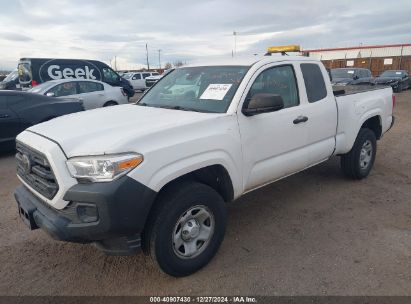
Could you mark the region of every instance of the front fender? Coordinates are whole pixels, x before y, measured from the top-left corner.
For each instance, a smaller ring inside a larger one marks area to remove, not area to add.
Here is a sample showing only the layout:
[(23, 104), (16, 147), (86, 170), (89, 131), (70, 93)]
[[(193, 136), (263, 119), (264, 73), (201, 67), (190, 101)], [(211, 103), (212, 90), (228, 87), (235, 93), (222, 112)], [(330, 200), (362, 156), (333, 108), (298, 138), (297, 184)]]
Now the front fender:
[(178, 159), (170, 163), (167, 163), (158, 167), (149, 175), (145, 175), (142, 171), (149, 172), (148, 167), (141, 171), (138, 169), (131, 172), (129, 176), (138, 181), (144, 184), (154, 191), (158, 192), (168, 183), (186, 174), (202, 168), (214, 165), (220, 165), (224, 167), (229, 175), (233, 184), (234, 198), (240, 196), (242, 192), (241, 186), (242, 184), (242, 175), (239, 168), (235, 165), (236, 163), (228, 152), (221, 150), (214, 150), (201, 153)]

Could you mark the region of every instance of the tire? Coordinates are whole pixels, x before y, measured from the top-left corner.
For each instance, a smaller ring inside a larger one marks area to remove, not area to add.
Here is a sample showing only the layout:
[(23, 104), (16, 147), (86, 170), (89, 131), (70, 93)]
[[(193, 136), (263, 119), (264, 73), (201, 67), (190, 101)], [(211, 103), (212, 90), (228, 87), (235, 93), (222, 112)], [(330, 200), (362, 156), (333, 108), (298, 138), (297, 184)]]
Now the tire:
[(118, 103), (113, 101), (109, 101), (107, 102), (102, 106), (105, 107), (118, 105)]
[(376, 137), (373, 131), (367, 128), (361, 128), (358, 134), (354, 144), (350, 152), (341, 156), (341, 167), (344, 174), (348, 177), (354, 179), (362, 179), (368, 176), (373, 166), (375, 160), (377, 147), (376, 142)]
[(194, 273), (209, 263), (218, 250), (224, 237), (226, 224), (226, 204), (220, 195), (213, 189), (207, 185), (195, 182), (182, 182), (167, 189), (160, 196), (155, 208), (150, 216), (144, 239), (145, 244), (152, 258), (162, 271), (172, 276), (177, 277), (185, 276)]

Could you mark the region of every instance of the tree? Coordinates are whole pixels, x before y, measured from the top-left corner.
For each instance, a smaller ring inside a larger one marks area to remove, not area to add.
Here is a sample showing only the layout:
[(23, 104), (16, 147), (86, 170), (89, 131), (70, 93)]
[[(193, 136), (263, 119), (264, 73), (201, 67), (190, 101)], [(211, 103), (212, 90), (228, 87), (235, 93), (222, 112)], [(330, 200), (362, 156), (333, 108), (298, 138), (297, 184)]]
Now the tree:
[(174, 63), (173, 63), (175, 67), (178, 67), (176, 68), (183, 66), (184, 65), (182, 61), (180, 60), (176, 60), (178, 61), (174, 61)]
[(167, 70), (172, 68), (172, 64), (169, 62), (166, 63), (164, 68)]

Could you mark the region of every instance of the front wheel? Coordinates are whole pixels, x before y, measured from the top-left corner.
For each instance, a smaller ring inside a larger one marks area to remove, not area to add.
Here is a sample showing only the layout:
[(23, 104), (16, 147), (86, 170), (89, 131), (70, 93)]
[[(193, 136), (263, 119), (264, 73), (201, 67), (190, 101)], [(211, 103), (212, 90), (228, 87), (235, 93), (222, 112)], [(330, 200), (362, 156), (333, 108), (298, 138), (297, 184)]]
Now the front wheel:
[(341, 167), (344, 174), (348, 177), (355, 179), (360, 179), (364, 178), (368, 176), (373, 166), (375, 160), (377, 147), (376, 142), (376, 137), (373, 131), (367, 128), (361, 128), (357, 136), (356, 140), (350, 152), (341, 156)]
[(207, 185), (195, 182), (184, 182), (168, 189), (161, 194), (156, 209), (151, 217), (151, 222), (146, 237), (150, 254), (153, 259), (165, 273), (177, 277), (185, 276), (194, 273), (209, 263), (217, 251), (224, 237), (226, 222), (226, 208), (225, 203), (219, 194), (213, 189)]

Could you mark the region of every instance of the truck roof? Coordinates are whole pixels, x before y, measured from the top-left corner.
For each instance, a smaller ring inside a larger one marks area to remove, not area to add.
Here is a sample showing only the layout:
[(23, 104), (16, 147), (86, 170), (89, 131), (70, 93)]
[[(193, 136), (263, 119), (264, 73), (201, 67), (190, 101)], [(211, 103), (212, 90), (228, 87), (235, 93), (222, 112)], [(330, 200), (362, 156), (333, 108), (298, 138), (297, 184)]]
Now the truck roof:
[(289, 56), (273, 55), (271, 56), (263, 56), (241, 57), (237, 57), (231, 58), (233, 57), (223, 59), (208, 61), (203, 61), (190, 64), (184, 67), (208, 66), (251, 66), (258, 62), (263, 63), (268, 63), (286, 61), (315, 61), (320, 62), (320, 60), (315, 58), (302, 56)]

